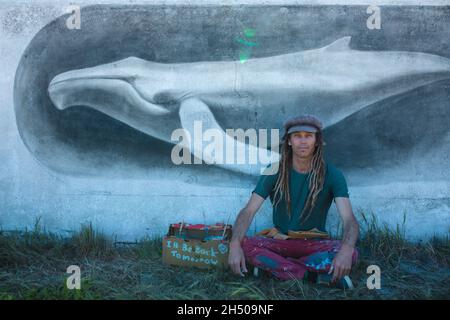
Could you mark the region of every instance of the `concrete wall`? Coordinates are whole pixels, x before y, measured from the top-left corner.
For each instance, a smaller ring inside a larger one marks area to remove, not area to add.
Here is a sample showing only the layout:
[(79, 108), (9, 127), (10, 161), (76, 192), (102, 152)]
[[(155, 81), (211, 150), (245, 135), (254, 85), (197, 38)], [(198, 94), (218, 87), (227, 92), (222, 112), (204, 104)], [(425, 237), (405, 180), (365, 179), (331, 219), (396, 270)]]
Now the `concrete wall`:
[[(132, 240), (147, 235), (163, 235), (170, 223), (184, 220), (193, 223), (233, 222), (240, 208), (246, 203), (257, 177), (232, 172), (210, 165), (174, 165), (170, 160), (171, 145), (136, 130), (124, 123), (82, 105), (62, 111), (56, 109), (48, 95), (48, 85), (53, 77), (65, 71), (95, 66), (134, 56), (150, 61), (166, 63), (238, 60), (242, 45), (237, 40), (245, 28), (255, 28), (257, 45), (251, 52), (251, 58), (268, 57), (323, 47), (342, 37), (351, 36), (350, 49), (374, 52), (398, 52), (411, 52), (431, 54), (433, 62), (439, 61), (438, 70), (413, 74), (409, 70), (418, 70), (414, 65), (387, 85), (359, 89), (355, 92), (311, 93), (298, 108), (298, 113), (318, 111), (319, 106), (329, 106), (330, 113), (320, 111), (329, 119), (337, 119), (332, 115), (334, 102), (353, 106), (350, 113), (337, 121), (330, 121), (325, 130), (327, 158), (345, 173), (355, 213), (372, 213), (393, 228), (406, 217), (406, 235), (411, 238), (428, 238), (434, 234), (447, 235), (450, 227), (449, 141), (450, 60), (450, 11), (447, 7), (381, 6), (382, 25), (380, 30), (368, 30), (366, 6), (319, 5), (313, 6), (199, 6), (195, 7), (138, 5), (132, 6), (82, 4), (81, 30), (69, 30), (65, 24), (69, 14), (63, 14), (67, 4), (58, 1), (54, 3), (0, 4), (0, 71), (1, 130), (3, 136), (0, 146), (0, 223), (3, 229), (31, 227), (38, 216), (48, 230), (64, 233), (79, 228), (81, 223), (91, 222), (98, 228), (123, 240)], [(267, 201), (250, 229), (250, 233), (271, 225), (271, 204)], [(281, 108), (269, 128), (280, 128), (283, 119), (294, 114)], [(338, 220), (334, 205), (330, 211), (329, 230), (335, 232)], [(264, 127), (263, 121), (248, 112), (248, 127)], [(224, 128), (230, 128), (225, 111), (214, 114)], [(362, 77), (369, 71), (361, 70), (353, 77)], [(249, 104), (257, 106), (265, 104), (250, 99)], [(426, 59), (419, 63), (426, 66), (431, 61)], [(329, 70), (319, 69), (324, 75)]]

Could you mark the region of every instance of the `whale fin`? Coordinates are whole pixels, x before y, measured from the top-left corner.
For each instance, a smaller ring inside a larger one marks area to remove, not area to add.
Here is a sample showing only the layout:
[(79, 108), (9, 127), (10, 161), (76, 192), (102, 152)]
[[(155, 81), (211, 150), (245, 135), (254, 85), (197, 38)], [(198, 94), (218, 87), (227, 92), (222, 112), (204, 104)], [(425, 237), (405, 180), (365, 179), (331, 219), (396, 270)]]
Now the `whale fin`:
[[(233, 161), (229, 161), (226, 154), (227, 146), (232, 146), (234, 151), (234, 146), (246, 155), (256, 154), (260, 157), (263, 152), (268, 153), (268, 150), (259, 148), (249, 144), (247, 144), (235, 139), (226, 133), (217, 122), (209, 107), (204, 102), (197, 98), (188, 98), (181, 102), (179, 110), (180, 121), (183, 129), (188, 132), (191, 138), (182, 148), (188, 148), (190, 153), (198, 159), (204, 160), (208, 164), (212, 164), (229, 170), (252, 175), (257, 175), (262, 173), (264, 169), (260, 167), (267, 164), (252, 163), (238, 164), (233, 154)], [(220, 150), (212, 152), (204, 152), (202, 144), (204, 137), (197, 137), (195, 129), (197, 124), (197, 129), (200, 122), (201, 124), (201, 134), (203, 135), (204, 131), (212, 129), (220, 136)], [(269, 158), (271, 163), (275, 162), (279, 160), (279, 153), (271, 151)], [(196, 141), (191, 140), (196, 139)]]
[(351, 36), (346, 36), (341, 38), (322, 48), (325, 51), (340, 51), (351, 50), (350, 46)]

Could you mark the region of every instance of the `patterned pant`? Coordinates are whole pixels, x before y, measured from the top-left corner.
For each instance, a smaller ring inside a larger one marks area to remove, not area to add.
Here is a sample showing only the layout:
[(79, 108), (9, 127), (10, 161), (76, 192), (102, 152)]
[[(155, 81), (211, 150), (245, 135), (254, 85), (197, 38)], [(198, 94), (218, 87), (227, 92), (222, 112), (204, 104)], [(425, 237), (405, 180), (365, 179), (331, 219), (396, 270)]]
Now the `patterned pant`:
[[(302, 279), (306, 271), (310, 271), (323, 273), (328, 272), (335, 255), (339, 250), (342, 243), (338, 240), (330, 240), (312, 239), (308, 240), (300, 239), (292, 239), (284, 240), (269, 238), (261, 236), (256, 236), (252, 237), (244, 237), (241, 244), (247, 262), (256, 267), (269, 271), (276, 277), (281, 280)], [(352, 265), (355, 264), (358, 258), (358, 253), (355, 247), (352, 259)]]

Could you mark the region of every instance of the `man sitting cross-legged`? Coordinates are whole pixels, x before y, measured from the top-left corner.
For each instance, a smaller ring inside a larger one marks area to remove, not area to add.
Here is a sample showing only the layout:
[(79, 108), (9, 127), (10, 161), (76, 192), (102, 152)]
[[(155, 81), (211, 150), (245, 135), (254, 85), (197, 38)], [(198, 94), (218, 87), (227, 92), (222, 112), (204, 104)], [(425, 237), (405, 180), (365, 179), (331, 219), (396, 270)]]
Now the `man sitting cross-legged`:
[[(341, 171), (323, 159), (323, 147), (322, 124), (315, 116), (307, 115), (288, 120), (284, 125), (285, 132), (282, 142), (281, 158), (278, 171), (273, 174), (262, 174), (246, 206), (240, 211), (233, 228), (233, 234), (230, 245), (229, 264), (233, 272), (242, 276), (247, 270), (246, 261), (254, 266), (268, 271), (281, 280), (303, 279), (346, 287), (353, 286), (348, 276), (352, 267), (357, 261), (358, 253), (355, 246), (359, 233), (359, 226), (352, 211), (346, 181)], [(252, 237), (245, 236), (254, 216), (269, 195), (273, 206), (273, 220), (274, 228), (263, 231)], [(343, 223), (344, 232), (342, 240), (331, 240), (325, 230), (326, 218), (333, 198)]]

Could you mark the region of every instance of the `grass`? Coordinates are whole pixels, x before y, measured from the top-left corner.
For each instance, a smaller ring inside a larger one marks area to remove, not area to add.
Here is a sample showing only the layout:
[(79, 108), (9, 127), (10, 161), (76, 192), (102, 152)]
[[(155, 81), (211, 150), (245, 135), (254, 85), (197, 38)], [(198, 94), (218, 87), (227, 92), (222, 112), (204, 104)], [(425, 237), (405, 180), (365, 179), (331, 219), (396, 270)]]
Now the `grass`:
[[(163, 265), (162, 260), (162, 238), (146, 238), (128, 245), (119, 245), (100, 232), (96, 231), (91, 224), (83, 225), (77, 233), (65, 238), (43, 230), (38, 220), (33, 230), (11, 232), (0, 231), (0, 299), (6, 300), (17, 299), (288, 299), (450, 299), (450, 238), (433, 238), (426, 242), (412, 243), (405, 240), (404, 223), (395, 230), (380, 225), (373, 214), (369, 218), (361, 212), (362, 222), (362, 236), (358, 244), (360, 255), (359, 264), (353, 268), (352, 279), (356, 288), (350, 291), (307, 284), (295, 280), (280, 282), (262, 271), (257, 279), (251, 275), (242, 278), (235, 276), (227, 270), (214, 269), (210, 270), (195, 269)], [(81, 269), (81, 290), (70, 290), (66, 288), (67, 270), (68, 265), (78, 265)], [(374, 264), (381, 268), (381, 290), (369, 290), (366, 286), (368, 266)]]

